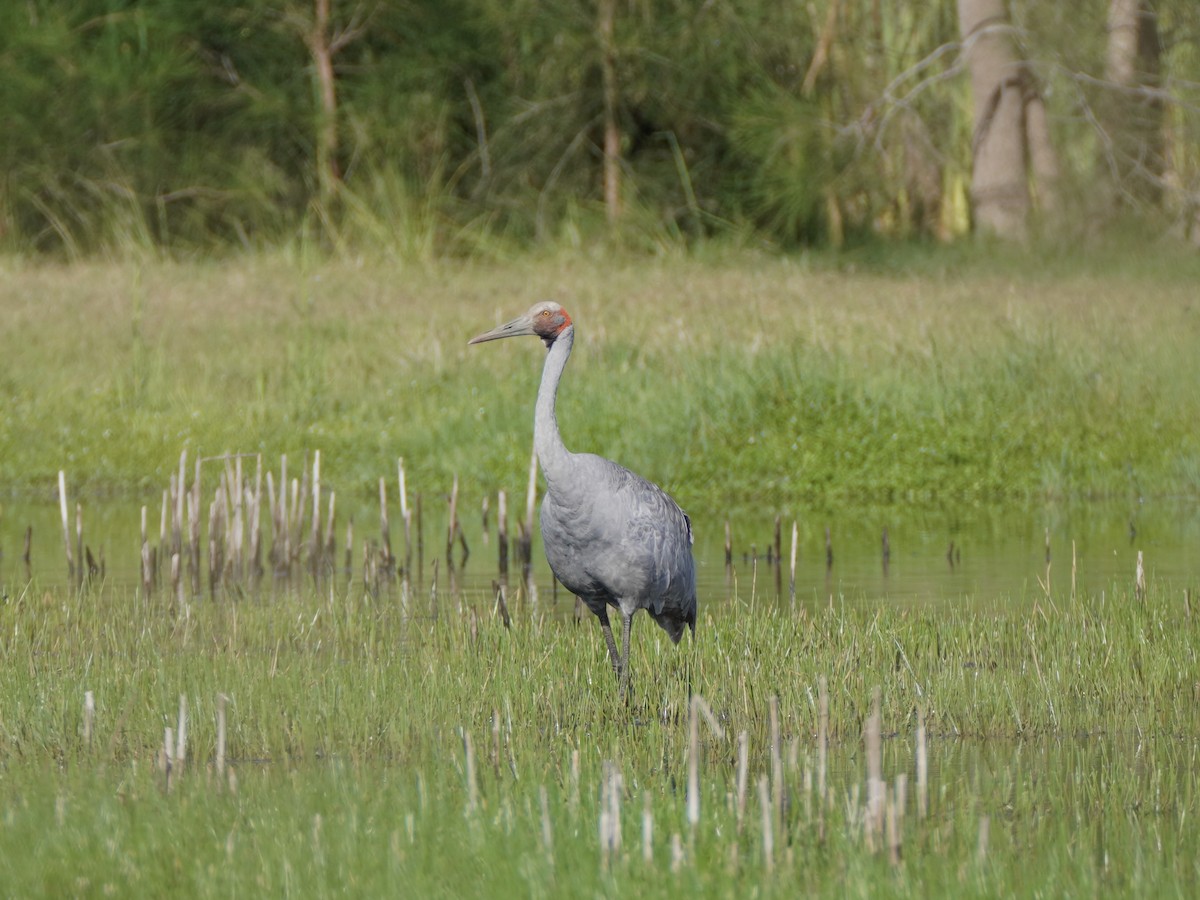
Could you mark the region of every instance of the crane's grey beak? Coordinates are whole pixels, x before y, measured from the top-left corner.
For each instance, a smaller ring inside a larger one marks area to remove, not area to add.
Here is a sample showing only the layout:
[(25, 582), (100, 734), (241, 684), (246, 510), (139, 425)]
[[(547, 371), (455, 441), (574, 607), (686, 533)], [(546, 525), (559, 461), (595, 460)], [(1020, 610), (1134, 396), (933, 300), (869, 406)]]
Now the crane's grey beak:
[(526, 314), (492, 330), (479, 335), (469, 340), (468, 345), (514, 336), (535, 335), (533, 319)]

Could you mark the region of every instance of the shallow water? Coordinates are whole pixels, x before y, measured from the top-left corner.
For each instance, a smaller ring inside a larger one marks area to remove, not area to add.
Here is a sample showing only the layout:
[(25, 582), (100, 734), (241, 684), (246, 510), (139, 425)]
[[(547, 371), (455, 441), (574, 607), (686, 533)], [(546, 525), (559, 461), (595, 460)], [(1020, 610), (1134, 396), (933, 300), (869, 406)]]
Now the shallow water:
[[(739, 510), (726, 516), (693, 509), (700, 601), (707, 603), (736, 597), (791, 602), (790, 569), (792, 522), (797, 522), (796, 603), (923, 604), (953, 603), (1000, 606), (1033, 598), (1068, 596), (1072, 588), (1090, 594), (1133, 584), (1140, 551), (1146, 578), (1183, 591), (1200, 581), (1200, 507), (1183, 500), (1128, 503), (1084, 503), (1067, 506), (969, 506), (950, 509), (846, 508), (831, 512), (804, 510), (780, 515), (780, 566), (774, 551), (775, 511)], [(59, 507), (49, 499), (41, 503), (9, 503), (0, 508), (0, 584), (8, 594), (21, 589), (31, 576), (44, 588), (68, 582)], [(83, 499), (84, 543), (104, 566), (104, 583), (116, 589), (139, 585), (141, 504), (137, 501), (91, 501)], [(478, 502), (465, 497), (460, 506), (463, 529), (472, 554), (454, 577), (455, 589), (489, 594), (499, 567), (494, 515), (485, 536)], [(451, 587), (445, 562), (446, 509), (441, 498), (426, 498), (423, 527), (424, 551), (413, 581), (425, 589), (437, 574), (442, 591)], [(344, 568), (346, 504), (338, 504), (338, 576), (344, 581), (362, 578), (362, 541), (379, 539), (378, 508), (365, 503), (350, 511), (356, 523), (350, 568)], [(541, 597), (554, 595), (553, 581), (536, 538), (533, 574)], [(156, 505), (147, 511), (152, 545), (157, 544), (161, 517)], [(397, 556), (403, 553), (403, 536), (394, 511), (391, 540)], [(725, 567), (725, 521), (732, 531), (732, 566)], [(33, 528), (29, 566), (22, 559), (26, 528)], [(889, 555), (885, 566), (882, 537), (887, 528)], [(519, 568), (513, 560), (509, 582), (519, 580)], [(75, 510), (71, 510), (72, 543), (76, 543)], [(270, 525), (264, 522), (264, 547), (270, 544)], [(303, 584), (304, 576), (294, 576), (286, 584)], [(826, 528), (833, 561), (827, 560)], [(515, 546), (515, 521), (508, 540)]]

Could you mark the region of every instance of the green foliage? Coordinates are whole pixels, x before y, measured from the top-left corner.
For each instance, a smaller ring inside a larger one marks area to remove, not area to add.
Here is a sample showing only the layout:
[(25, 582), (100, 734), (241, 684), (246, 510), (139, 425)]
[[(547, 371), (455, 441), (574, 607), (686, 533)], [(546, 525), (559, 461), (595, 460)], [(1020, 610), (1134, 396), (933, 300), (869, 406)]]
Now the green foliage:
[[(29, 0), (3, 5), (0, 15), (0, 247), (24, 253), (196, 253), (231, 248), (309, 247), (351, 256), (376, 249), (419, 260), (436, 255), (493, 257), (536, 242), (572, 248), (606, 243), (658, 254), (717, 235), (785, 245), (854, 244), (880, 237), (953, 237), (966, 231), (965, 189), (973, 134), (958, 65), (955, 5), (694, 3), (671, 0), (617, 4), (614, 39), (624, 216), (614, 232), (601, 209), (600, 166), (604, 110), (596, 4), (462, 0), (365, 5), (333, 0), (330, 30), (336, 90), (334, 188), (318, 170), (317, 136), (326, 122), (312, 53), (313, 11), (310, 0), (277, 3), (93, 0), (74, 4)], [(1105, 168), (1104, 137), (1095, 126), (1104, 53), (1103, 9), (1078, 17), (1041, 4), (1014, 4), (1014, 18), (1043, 82), (1063, 158), (1064, 194), (1079, 197)], [(1174, 99), (1166, 111), (1173, 167), (1164, 213), (1145, 209), (1140, 227), (1190, 234), (1197, 161), (1195, 10), (1187, 3), (1161, 4), (1165, 81)]]

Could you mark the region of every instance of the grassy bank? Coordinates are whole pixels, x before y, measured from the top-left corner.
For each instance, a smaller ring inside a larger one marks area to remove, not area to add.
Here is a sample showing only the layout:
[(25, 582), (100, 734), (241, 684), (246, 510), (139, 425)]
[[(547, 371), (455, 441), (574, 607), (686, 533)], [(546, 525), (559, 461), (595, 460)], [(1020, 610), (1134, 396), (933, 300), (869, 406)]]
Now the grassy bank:
[(60, 467), (87, 493), (160, 487), (185, 447), (194, 457), (232, 450), (298, 454), (314, 448), (362, 492), (404, 456), (418, 483), (448, 483), (454, 474), (484, 490), (522, 478), (542, 353), (536, 342), (466, 348), (466, 339), (544, 297), (560, 297), (578, 322), (579, 338), (560, 398), (560, 421), (569, 446), (607, 454), (668, 485), (686, 505), (859, 499), (877, 502), (1189, 493), (1199, 486), (1200, 328), (1192, 263), (1110, 265), (1096, 272), (1047, 260), (997, 265), (927, 256), (890, 265), (745, 256), (736, 259), (615, 263), (585, 258), (498, 264), (313, 263), (279, 257), (216, 263), (92, 263), (63, 267), (4, 263), (1, 291), (0, 483), (6, 491), (47, 491)]

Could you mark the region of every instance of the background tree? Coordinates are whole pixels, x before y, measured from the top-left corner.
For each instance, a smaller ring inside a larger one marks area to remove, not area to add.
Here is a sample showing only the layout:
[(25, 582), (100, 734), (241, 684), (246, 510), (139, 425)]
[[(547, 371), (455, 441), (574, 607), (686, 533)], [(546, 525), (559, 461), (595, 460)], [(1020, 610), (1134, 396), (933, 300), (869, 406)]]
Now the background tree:
[(721, 236), (779, 247), (933, 238), (950, 241), (971, 229), (1021, 236), (1034, 212), (1050, 212), (1082, 233), (1134, 213), (1146, 234), (1200, 226), (1200, 4), (1187, 0), (1058, 4), (1026, 0), (935, 0), (927, 4), (817, 0), (804, 4), (670, 0), (417, 0), (372, 4), (346, 0), (208, 0), (23, 0), (0, 9), (0, 248), (71, 255), (131, 247), (189, 253), (314, 241), (337, 248), (430, 255), (508, 252), (540, 241), (579, 246), (600, 239), (647, 251)]
[(982, 232), (1011, 239), (1025, 238), (1035, 197), (1040, 198), (1043, 208), (1054, 208), (1058, 165), (1049, 137), (1045, 110), (1030, 68), (1019, 55), (1014, 33), (1002, 0), (959, 0), (958, 5), (961, 32), (973, 95), (972, 180), (971, 195), (975, 225)]
[(1104, 164), (1110, 174), (1115, 202), (1121, 206), (1139, 208), (1146, 204), (1156, 205), (1160, 202), (1165, 164), (1163, 100), (1160, 90), (1160, 60), (1161, 48), (1156, 14), (1148, 0), (1110, 0), (1108, 14), (1108, 42), (1105, 67), (1106, 95), (1102, 108)]

